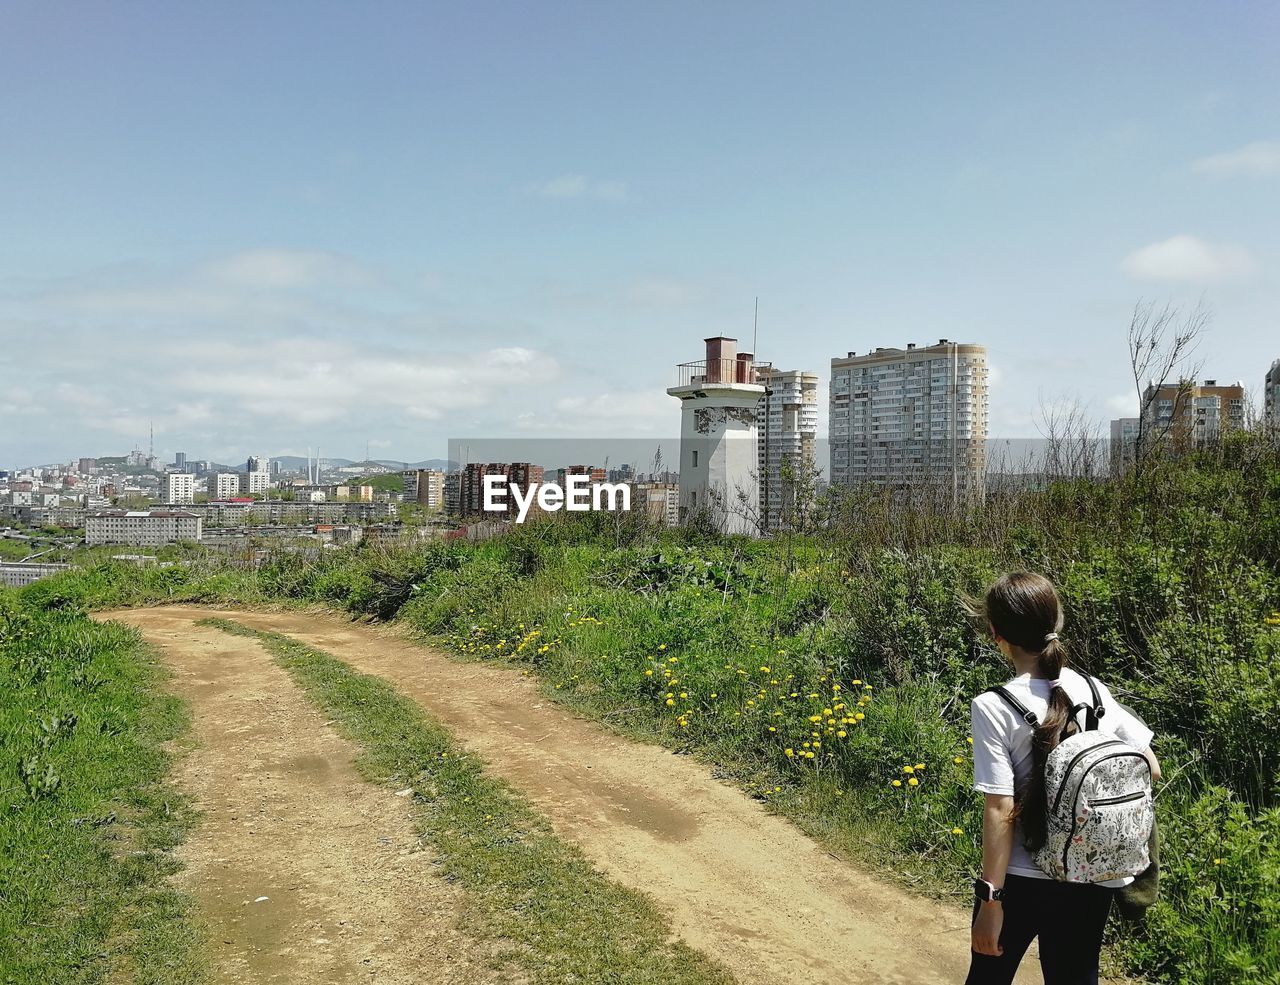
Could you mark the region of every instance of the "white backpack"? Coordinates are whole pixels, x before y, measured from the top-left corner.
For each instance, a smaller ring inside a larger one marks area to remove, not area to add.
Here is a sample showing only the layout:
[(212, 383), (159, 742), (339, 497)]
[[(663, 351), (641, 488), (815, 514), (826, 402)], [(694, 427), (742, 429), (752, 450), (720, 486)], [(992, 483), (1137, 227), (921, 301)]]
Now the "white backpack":
[[(1084, 709), (1087, 728), (1064, 739), (1049, 753), (1045, 765), (1047, 839), (1035, 856), (1037, 867), (1056, 880), (1077, 883), (1096, 883), (1136, 875), (1149, 866), (1149, 840), (1155, 823), (1151, 769), (1144, 754), (1116, 736), (1098, 730), (1098, 722), (1106, 713), (1097, 687), (1091, 676), (1081, 674), (1089, 684), (1094, 706), (1076, 705), (1072, 718)], [(1038, 718), (1002, 686), (991, 689), (1016, 710), (1020, 717), (1034, 729), (1039, 727)]]

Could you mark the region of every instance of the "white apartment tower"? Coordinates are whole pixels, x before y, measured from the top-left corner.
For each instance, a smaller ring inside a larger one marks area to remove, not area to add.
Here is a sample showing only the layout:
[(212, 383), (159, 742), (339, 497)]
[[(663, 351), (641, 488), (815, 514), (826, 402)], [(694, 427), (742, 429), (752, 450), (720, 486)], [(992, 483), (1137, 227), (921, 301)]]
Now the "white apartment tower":
[(758, 405), (766, 389), (759, 381), (759, 373), (769, 367), (754, 363), (753, 354), (736, 352), (737, 340), (721, 336), (705, 339), (705, 360), (678, 365), (678, 383), (666, 391), (681, 401), (682, 416), (680, 458), (680, 515), (683, 520), (705, 512), (716, 526), (727, 532), (759, 533), (758, 436)]
[(983, 495), (988, 412), (988, 370), (985, 347), (942, 340), (928, 347), (880, 348), (859, 357), (854, 351), (831, 361), (830, 419), (831, 481), (838, 484), (868, 484), (902, 487), (924, 484), (952, 491), (952, 496)]
[(264, 493), (270, 488), (270, 473), (265, 470), (253, 470), (238, 474), (238, 490), (240, 494), (245, 495)]
[(240, 475), (236, 473), (216, 473), (209, 476), (207, 484), (208, 495), (211, 499), (220, 500), (235, 497), (240, 491)]
[(784, 478), (784, 463), (790, 463), (797, 476), (813, 467), (818, 421), (818, 374), (804, 371), (783, 371), (767, 367), (756, 375), (766, 389), (757, 406), (759, 429), (757, 468), (761, 481), (760, 500), (763, 527), (768, 530), (778, 529), (792, 505), (791, 501), (796, 485)]
[(194, 502), (195, 482), (195, 475), (187, 473), (166, 473), (161, 479), (161, 500), (167, 504), (190, 504)]

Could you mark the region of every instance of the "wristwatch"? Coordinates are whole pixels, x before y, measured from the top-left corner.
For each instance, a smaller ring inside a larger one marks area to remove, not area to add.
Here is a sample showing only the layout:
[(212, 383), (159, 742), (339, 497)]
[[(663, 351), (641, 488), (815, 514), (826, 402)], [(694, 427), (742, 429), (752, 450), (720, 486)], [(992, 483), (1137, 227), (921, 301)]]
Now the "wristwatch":
[(1004, 888), (998, 888), (993, 884), (982, 879), (978, 878), (973, 881), (973, 887), (975, 896), (978, 900), (986, 902), (1002, 901), (1005, 894)]

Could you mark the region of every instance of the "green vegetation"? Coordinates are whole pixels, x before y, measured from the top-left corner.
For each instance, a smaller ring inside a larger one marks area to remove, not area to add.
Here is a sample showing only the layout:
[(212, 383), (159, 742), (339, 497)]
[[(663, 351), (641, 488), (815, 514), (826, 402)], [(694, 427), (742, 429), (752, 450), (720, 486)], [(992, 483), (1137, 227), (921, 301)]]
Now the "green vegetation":
[(1059, 481), (1042, 491), (992, 496), (981, 507), (954, 511), (862, 491), (819, 505), (806, 520), (813, 532), (757, 541), (723, 538), (701, 530), (655, 531), (637, 516), (559, 515), (486, 543), (447, 542), (396, 550), (365, 546), (304, 561), (284, 555), (255, 571), (219, 570), (212, 560), (142, 573), (107, 565), (73, 571), (31, 588), (46, 601), (98, 605), (187, 599), (320, 605), (404, 624), (467, 659), (503, 659), (536, 672), (550, 695), (621, 730), (699, 755), (840, 852), (876, 862), (905, 881), (961, 896), (978, 857), (979, 799), (969, 788), (968, 703), (974, 694), (1008, 675), (996, 651), (966, 614), (964, 602), (1005, 569), (1029, 568), (1056, 579), (1068, 608), (1065, 638), (1074, 661), (1100, 676), (1155, 729), (1166, 778), (1158, 794), (1164, 865), (1160, 901), (1141, 924), (1110, 928), (1112, 965), (1159, 983), (1264, 985), (1280, 978), (1280, 586), (1280, 454), (1248, 435), (1207, 454), (1156, 463), (1118, 482)]
[(555, 837), (546, 822), (504, 784), (485, 775), (478, 759), (458, 749), (448, 732), (382, 679), (357, 673), (346, 664), (318, 650), (276, 634), (257, 632), (225, 620), (207, 621), (225, 631), (259, 639), (319, 708), (365, 751), (356, 765), (368, 779), (395, 788), (412, 786), (420, 830), (439, 852), (443, 875), (467, 888), (465, 925), (470, 933), (503, 949), (499, 957), (522, 966), (533, 982), (713, 983), (730, 983), (732, 978), (682, 942), (669, 943), (670, 929), (650, 901), (607, 880), (577, 851)]
[(371, 486), (379, 492), (399, 493), (403, 491), (403, 479), (398, 473), (388, 473), (369, 476), (353, 480), (349, 484), (355, 486)]
[(164, 780), (168, 759), (162, 745), (181, 736), (187, 727), (182, 706), (159, 689), (163, 674), (134, 633), (120, 626), (94, 623), (75, 608), (44, 606), (24, 591), (0, 591), (0, 865), (0, 983), (93, 983), (117, 980), (173, 985), (203, 980), (197, 927), (189, 918), (189, 904), (165, 879), (177, 868), (171, 852), (193, 821), (189, 806)]

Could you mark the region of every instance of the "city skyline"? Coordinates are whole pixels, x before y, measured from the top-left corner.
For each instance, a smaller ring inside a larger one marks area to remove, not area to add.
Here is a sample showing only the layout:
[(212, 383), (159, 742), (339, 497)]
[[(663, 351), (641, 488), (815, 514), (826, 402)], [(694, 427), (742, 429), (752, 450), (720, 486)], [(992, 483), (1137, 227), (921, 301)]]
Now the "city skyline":
[[(930, 8), (828, 12), (817, 17), (729, 7), (428, 12), (389, 8), (380, 19), (338, 9), (173, 8), (145, 3), (68, 11), (21, 3), (10, 10), (0, 46), (0, 106), (14, 152), (0, 161), (0, 341), (13, 356), (0, 367), (0, 464), (36, 464), (144, 446), (152, 419), (162, 461), (179, 451), (230, 464), (260, 452), (302, 455), (318, 441), (337, 457), (416, 461), (437, 457), (457, 435), (675, 437), (679, 416), (664, 392), (692, 337), (752, 338), (754, 297), (760, 296), (759, 359), (820, 376), (819, 408), (828, 404), (829, 360), (843, 353), (951, 338), (988, 349), (991, 438), (1034, 438), (1038, 404), (1079, 398), (1099, 424), (1138, 412), (1124, 348), (1129, 313), (1139, 298), (1213, 310), (1201, 375), (1247, 385), (1257, 402), (1276, 351), (1280, 304), (1280, 127), (1266, 97), (1280, 81), (1271, 46), (1280, 15), (1266, 6), (1081, 6), (1067, 12)], [(152, 58), (135, 58), (137, 38), (149, 39)], [(287, 70), (272, 54), (288, 44)]]

